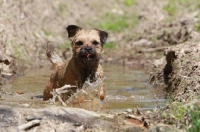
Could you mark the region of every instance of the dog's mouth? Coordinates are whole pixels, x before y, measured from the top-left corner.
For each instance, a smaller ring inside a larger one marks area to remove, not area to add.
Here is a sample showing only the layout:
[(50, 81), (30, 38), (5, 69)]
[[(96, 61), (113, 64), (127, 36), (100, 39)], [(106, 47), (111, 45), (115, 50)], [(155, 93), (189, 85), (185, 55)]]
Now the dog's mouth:
[(82, 48), (79, 53), (79, 55), (80, 57), (88, 60), (92, 60), (97, 57), (97, 55), (95, 49), (89, 48)]
[(88, 53), (84, 55), (87, 59), (88, 58), (93, 57), (91, 56), (93, 55)]
[(82, 57), (89, 60), (95, 58), (95, 54), (87, 53), (86, 53), (82, 55)]

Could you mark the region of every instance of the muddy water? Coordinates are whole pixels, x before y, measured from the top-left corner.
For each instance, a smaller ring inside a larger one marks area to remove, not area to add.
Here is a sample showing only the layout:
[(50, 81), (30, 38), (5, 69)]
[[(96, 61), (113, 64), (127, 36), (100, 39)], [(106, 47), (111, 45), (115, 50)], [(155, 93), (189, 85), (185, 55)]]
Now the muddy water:
[[(106, 93), (107, 95), (105, 103), (106, 109), (111, 109), (115, 110), (122, 109), (137, 107), (145, 109), (150, 109), (156, 107), (157, 105), (155, 97), (156, 96), (161, 106), (165, 101), (164, 96), (162, 88), (158, 87), (154, 87), (148, 83), (149, 75), (140, 69), (138, 68), (129, 70), (131, 69), (122, 66), (106, 65), (105, 64), (104, 69), (106, 77), (105, 81), (106, 87)], [(25, 72), (25, 76), (20, 77), (14, 80), (10, 83), (5, 85), (2, 89), (6, 94), (1, 97), (8, 101), (23, 102), (30, 101), (43, 103), (42, 98), (35, 99), (34, 95), (35, 96), (40, 97), (47, 82), (52, 71), (47, 68), (40, 69), (35, 69), (29, 70)]]
[[(107, 104), (107, 108), (112, 109), (122, 109), (136, 107), (136, 106), (140, 108), (146, 109), (150, 109), (156, 107), (158, 100), (160, 105), (163, 105), (166, 100), (163, 93), (163, 88), (159, 87), (153, 87), (153, 86), (149, 84), (149, 74), (143, 71), (142, 69), (138, 68), (134, 69), (130, 69), (126, 67), (118, 66), (104, 66), (106, 77), (106, 85), (108, 98)], [(154, 98), (156, 97), (157, 99)]]

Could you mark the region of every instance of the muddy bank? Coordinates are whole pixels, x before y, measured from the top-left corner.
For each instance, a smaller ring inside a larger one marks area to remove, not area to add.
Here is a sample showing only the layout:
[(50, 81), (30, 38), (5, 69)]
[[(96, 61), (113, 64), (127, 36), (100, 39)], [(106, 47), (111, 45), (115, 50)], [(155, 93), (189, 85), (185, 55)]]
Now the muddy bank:
[(188, 41), (179, 45), (167, 48), (165, 51), (165, 57), (154, 62), (153, 71), (151, 78), (151, 82), (156, 85), (157, 84), (162, 84), (166, 86), (166, 92), (168, 96), (169, 105), (163, 113), (162, 115), (167, 119), (167, 123), (175, 123), (178, 128), (187, 129), (192, 123), (191, 113), (190, 112), (194, 110), (194, 108), (198, 107), (198, 103), (200, 93), (199, 90), (200, 86), (199, 84), (200, 76), (199, 71), (200, 65), (199, 60), (200, 62), (199, 54), (200, 56), (200, 34), (197, 32), (193, 32), (190, 36), (192, 38)]
[(199, 95), (199, 94), (198, 90), (200, 86), (199, 83), (199, 67), (200, 67), (199, 63), (200, 39), (200, 34), (194, 31), (191, 35), (191, 39), (188, 41), (179, 45), (171, 47), (168, 47), (165, 51), (165, 57), (154, 62), (154, 68), (153, 66), (155, 72), (152, 73), (151, 82), (155, 84), (164, 83), (167, 85), (166, 89), (169, 95), (174, 101), (187, 102), (188, 102), (188, 99), (192, 98), (193, 95)]
[(88, 131), (97, 132), (103, 132), (112, 131), (121, 132), (125, 131), (136, 132), (149, 132), (147, 131), (156, 132), (162, 130), (162, 132), (174, 131), (175, 129), (174, 127), (169, 125), (165, 125), (162, 123), (157, 121), (156, 126), (154, 121), (150, 120), (157, 115), (149, 111), (144, 114), (141, 112), (134, 109), (129, 109), (123, 112), (94, 112), (76, 108), (68, 107), (49, 106), (47, 105), (43, 106), (43, 108), (33, 107), (28, 103), (13, 104), (11, 103), (2, 103), (0, 106), (1, 118), (0, 123), (1, 129), (0, 127), (1, 132), (7, 132), (24, 131), (22, 130), (29, 131), (50, 131), (54, 132), (57, 131), (61, 131), (90, 132)]
[[(103, 57), (102, 57), (105, 62), (116, 62), (120, 64), (130, 65), (134, 65), (136, 62), (146, 66), (146, 60), (149, 59), (156, 58), (157, 54), (153, 51), (162, 51), (165, 46), (177, 44), (186, 41), (190, 32), (193, 30), (195, 19), (198, 14), (198, 12), (189, 8), (185, 8), (185, 5), (192, 4), (187, 2), (175, 3), (168, 1), (137, 0), (133, 2), (129, 2), (129, 0), (124, 0), (116, 2), (115, 0), (110, 0), (109, 2), (83, 1), (74, 1), (70, 0), (68, 1), (60, 0), (52, 2), (30, 1), (18, 0), (20, 1), (1, 1), (1, 5), (0, 30), (2, 37), (0, 44), (5, 46), (6, 52), (7, 55), (16, 57), (18, 61), (21, 60), (20, 64), (28, 67), (33, 66), (38, 67), (42, 66), (46, 59), (45, 50), (46, 41), (51, 41), (57, 48), (60, 56), (62, 56), (62, 52), (68, 50), (67, 55), (71, 53), (71, 45), (67, 38), (67, 34), (65, 28), (70, 24), (76, 24), (85, 28), (99, 28), (108, 32), (109, 34), (108, 42), (105, 46), (105, 52)], [(170, 10), (165, 10), (165, 8), (172, 3), (182, 11), (176, 11), (173, 17), (171, 15)], [(193, 4), (198, 5), (198, 2), (192, 0)], [(113, 55), (118, 53), (118, 56)], [(30, 63), (34, 60), (35, 63)], [(154, 49), (158, 47), (162, 48)], [(142, 54), (147, 52), (147, 54)]]
[(16, 58), (12, 55), (10, 55), (7, 51), (5, 47), (6, 47), (6, 46), (0, 43), (0, 89), (2, 85), (9, 80), (15, 76), (22, 74), (23, 74), (22, 70), (23, 71), (21, 67), (17, 65), (16, 60)]
[[(10, 103), (8, 107), (8, 105), (2, 105), (0, 106), (1, 118), (1, 128), (0, 130), (3, 132), (8, 132), (12, 131), (12, 132), (25, 130), (28, 131), (92, 131), (100, 131), (105, 130), (103, 131), (110, 130), (117, 130), (118, 126), (114, 124), (114, 117), (113, 115), (105, 114), (101, 114), (81, 109), (73, 108), (67, 107), (69, 108), (51, 106), (43, 108), (30, 108), (30, 104), (20, 104), (17, 106), (13, 106), (16, 108), (12, 108)], [(33, 125), (28, 126), (24, 125), (29, 122), (33, 122)], [(33, 120), (34, 121), (39, 121), (34, 124)]]
[[(167, 0), (163, 1), (141, 0), (130, 1), (126, 0), (119, 1), (111, 0), (109, 2), (83, 1), (76, 1), (70, 0), (68, 1), (60, 0), (52, 2), (30, 1), (18, 0), (20, 1), (1, 1), (0, 6), (2, 10), (0, 20), (0, 33), (2, 36), (0, 43), (0, 52), (1, 52), (10, 57), (15, 57), (14, 65), (28, 67), (43, 67), (47, 65), (46, 60), (45, 47), (47, 41), (51, 41), (56, 48), (59, 55), (66, 59), (72, 54), (70, 42), (67, 38), (67, 34), (65, 28), (70, 24), (76, 24), (85, 28), (98, 28), (106, 31), (109, 33), (108, 42), (104, 47), (104, 53), (102, 56), (102, 63), (112, 63), (134, 67), (135, 65), (139, 65), (145, 69), (149, 69), (153, 59), (157, 59), (161, 56), (163, 51), (167, 46), (179, 44), (188, 40), (190, 32), (194, 29), (196, 20), (198, 22), (198, 12), (197, 8), (198, 2), (194, 0), (191, 2), (186, 1), (180, 2), (181, 1), (174, 2)], [(190, 8), (185, 8), (186, 4)], [(3, 66), (2, 71), (6, 71)], [(11, 67), (9, 70), (13, 70)]]

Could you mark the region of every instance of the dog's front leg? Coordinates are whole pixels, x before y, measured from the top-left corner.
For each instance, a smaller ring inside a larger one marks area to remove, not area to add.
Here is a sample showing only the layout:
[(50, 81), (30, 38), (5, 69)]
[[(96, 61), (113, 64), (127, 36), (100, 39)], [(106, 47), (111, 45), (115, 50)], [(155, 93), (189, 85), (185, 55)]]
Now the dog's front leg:
[(100, 110), (101, 110), (105, 109), (104, 102), (104, 101), (106, 97), (105, 85), (103, 82), (101, 86), (100, 85), (99, 95), (100, 103), (99, 101), (99, 106)]
[(106, 95), (105, 90), (105, 84), (103, 82), (101, 86), (100, 85), (99, 95), (99, 99), (102, 101), (104, 101)]

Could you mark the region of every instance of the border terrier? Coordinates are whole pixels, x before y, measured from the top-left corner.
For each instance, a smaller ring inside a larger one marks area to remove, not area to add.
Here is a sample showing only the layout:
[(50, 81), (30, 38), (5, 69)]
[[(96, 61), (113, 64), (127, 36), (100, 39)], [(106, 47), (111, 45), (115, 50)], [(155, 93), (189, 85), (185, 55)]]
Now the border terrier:
[[(104, 73), (102, 68), (100, 64), (99, 63), (103, 47), (103, 46), (106, 42), (108, 35), (106, 32), (98, 29), (86, 30), (82, 28), (75, 25), (69, 25), (66, 29), (68, 33), (68, 38), (70, 39), (72, 47), (73, 54), (72, 56), (67, 63), (63, 63), (59, 56), (57, 55), (53, 46), (49, 43), (47, 43), (47, 56), (54, 65), (55, 65), (56, 69), (51, 75), (50, 79), (45, 88), (43, 94), (43, 100), (47, 100), (51, 98), (52, 98), (52, 96), (50, 92), (54, 89), (59, 88), (65, 85), (65, 84), (70, 85), (74, 85), (77, 87), (72, 89), (74, 93), (75, 91), (76, 93), (77, 88), (82, 88), (82, 87), (86, 80), (89, 80), (91, 84), (92, 83), (98, 80), (98, 78), (102, 78), (104, 77)], [(101, 88), (105, 86), (104, 85), (103, 83), (100, 88), (100, 91), (99, 96), (101, 100), (103, 100), (105, 95), (104, 88)], [(68, 93), (66, 98), (68, 98), (72, 93)]]

